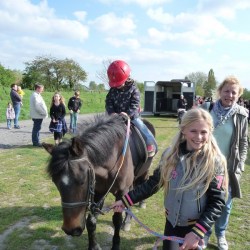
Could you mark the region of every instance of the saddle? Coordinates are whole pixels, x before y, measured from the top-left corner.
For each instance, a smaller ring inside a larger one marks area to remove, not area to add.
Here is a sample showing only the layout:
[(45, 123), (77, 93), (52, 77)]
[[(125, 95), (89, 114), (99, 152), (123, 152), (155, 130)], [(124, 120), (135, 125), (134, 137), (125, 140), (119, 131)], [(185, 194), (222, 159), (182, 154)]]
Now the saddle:
[(130, 130), (131, 134), (130, 132), (129, 144), (133, 162), (135, 169), (134, 168), (135, 175), (136, 177), (142, 165), (147, 161), (148, 157), (147, 149), (145, 141), (138, 128), (136, 128), (131, 122)]

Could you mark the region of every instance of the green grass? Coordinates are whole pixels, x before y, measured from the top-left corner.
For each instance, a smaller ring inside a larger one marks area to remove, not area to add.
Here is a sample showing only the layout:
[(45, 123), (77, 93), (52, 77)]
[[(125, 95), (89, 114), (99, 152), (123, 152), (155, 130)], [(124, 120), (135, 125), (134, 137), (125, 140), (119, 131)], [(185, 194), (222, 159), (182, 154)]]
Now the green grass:
[[(0, 249), (16, 250), (23, 249), (29, 249), (34, 250), (39, 249), (54, 249), (67, 250), (71, 249), (78, 250), (87, 249), (87, 234), (85, 230), (81, 237), (73, 238), (65, 235), (61, 228), (62, 222), (62, 218), (59, 193), (54, 185), (46, 173), (46, 167), (49, 156), (46, 151), (40, 148), (34, 148), (30, 146), (23, 146), (23, 147), (12, 149), (0, 150), (0, 222)], [(227, 236), (231, 249), (237, 250), (250, 249), (250, 209), (250, 158), (248, 157), (245, 170), (242, 181), (243, 200), (235, 199), (229, 226)], [(139, 209), (135, 204), (133, 211), (139, 219), (153, 230), (162, 233), (164, 228), (165, 218), (163, 204), (163, 195), (161, 191), (156, 194), (147, 200), (147, 210)], [(155, 169), (163, 151), (170, 143), (177, 130), (177, 124), (176, 119), (163, 117), (148, 117), (149, 121), (152, 122), (156, 129), (156, 136), (159, 146), (159, 152), (154, 159), (151, 172)], [(121, 232), (122, 241), (121, 246), (121, 250), (147, 250), (152, 249), (155, 241), (155, 237), (151, 236), (134, 221), (132, 221), (131, 232)], [(103, 249), (110, 249), (112, 240), (112, 212), (99, 217), (97, 229), (97, 238)], [(216, 250), (215, 239), (213, 234), (208, 250)], [(114, 201), (110, 194), (105, 201), (105, 207)], [(6, 237), (6, 241), (1, 242), (3, 235)], [(47, 140), (52, 142), (52, 138)]]
[[(107, 92), (105, 91), (101, 92), (95, 91), (82, 91), (80, 96), (83, 102), (83, 107), (82, 105), (81, 112), (82, 114), (91, 113), (97, 113), (104, 112), (105, 108), (105, 99)], [(0, 122), (5, 122), (6, 118), (5, 113), (6, 115), (7, 102), (11, 102), (10, 95), (10, 88), (7, 88), (0, 85)], [(21, 109), (20, 118), (18, 119), (23, 120), (25, 120), (30, 119), (29, 112), (29, 103), (30, 97), (33, 92), (33, 91), (25, 89), (24, 90), (25, 94), (23, 98), (23, 105)], [(46, 91), (42, 94), (49, 111), (49, 109), (54, 92), (46, 92)], [(64, 97), (66, 106), (67, 106), (69, 98), (73, 96), (73, 91), (69, 91), (71, 92), (61, 92), (62, 96)], [(67, 111), (68, 113), (68, 108)]]

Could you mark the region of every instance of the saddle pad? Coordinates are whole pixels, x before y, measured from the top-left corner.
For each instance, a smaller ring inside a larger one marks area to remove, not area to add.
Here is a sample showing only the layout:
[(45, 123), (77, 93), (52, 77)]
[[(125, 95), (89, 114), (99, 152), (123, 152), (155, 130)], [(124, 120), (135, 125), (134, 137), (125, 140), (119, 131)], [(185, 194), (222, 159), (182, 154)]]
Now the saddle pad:
[(146, 146), (145, 142), (139, 130), (133, 125), (131, 125), (131, 134), (129, 139), (129, 143), (132, 156), (133, 162), (135, 169), (135, 175), (139, 170), (140, 168), (147, 160), (148, 159)]

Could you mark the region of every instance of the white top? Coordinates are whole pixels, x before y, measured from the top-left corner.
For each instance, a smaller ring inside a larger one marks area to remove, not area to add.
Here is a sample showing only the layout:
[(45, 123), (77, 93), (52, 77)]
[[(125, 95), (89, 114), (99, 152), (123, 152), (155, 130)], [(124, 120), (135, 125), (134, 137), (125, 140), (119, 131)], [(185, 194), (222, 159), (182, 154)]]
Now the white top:
[(46, 105), (43, 99), (43, 98), (40, 93), (34, 92), (33, 93), (30, 98), (30, 114), (31, 118), (36, 119), (43, 119), (48, 117), (48, 113)]

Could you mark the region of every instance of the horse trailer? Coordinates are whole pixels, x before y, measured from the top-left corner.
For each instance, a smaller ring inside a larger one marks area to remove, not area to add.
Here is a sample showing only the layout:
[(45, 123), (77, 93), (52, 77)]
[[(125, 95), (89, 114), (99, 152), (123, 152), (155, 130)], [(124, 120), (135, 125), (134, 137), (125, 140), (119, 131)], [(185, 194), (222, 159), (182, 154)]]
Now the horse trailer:
[(180, 79), (174, 79), (170, 81), (156, 81), (158, 82), (150, 81), (144, 81), (144, 105), (143, 114), (152, 114), (156, 116), (159, 115), (177, 115), (177, 103), (180, 98), (180, 95), (183, 95), (187, 102), (187, 109), (189, 109), (193, 106), (195, 98), (195, 84), (188, 80)]

